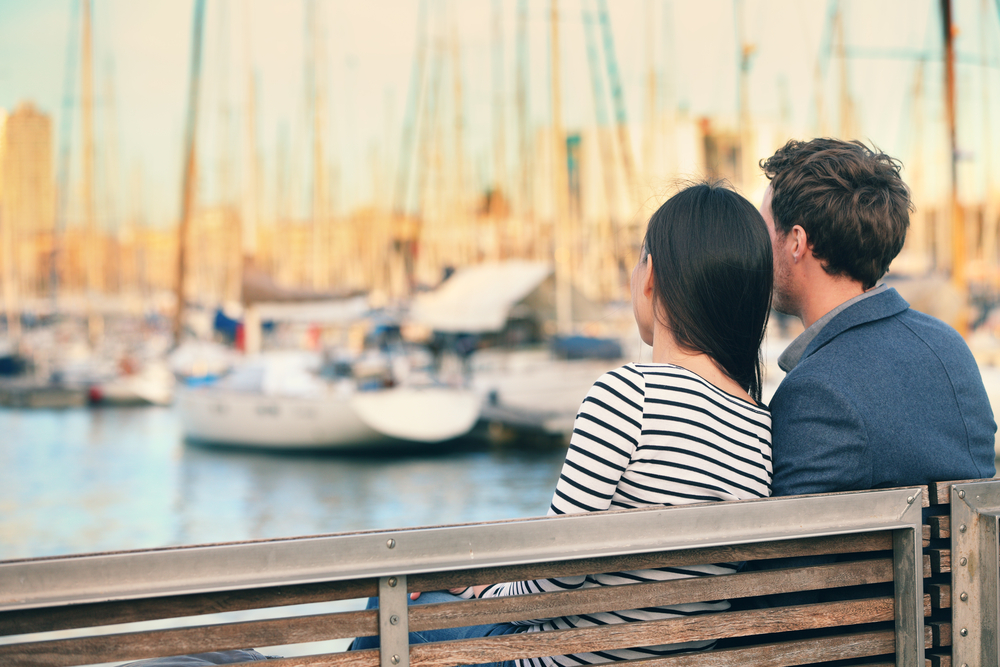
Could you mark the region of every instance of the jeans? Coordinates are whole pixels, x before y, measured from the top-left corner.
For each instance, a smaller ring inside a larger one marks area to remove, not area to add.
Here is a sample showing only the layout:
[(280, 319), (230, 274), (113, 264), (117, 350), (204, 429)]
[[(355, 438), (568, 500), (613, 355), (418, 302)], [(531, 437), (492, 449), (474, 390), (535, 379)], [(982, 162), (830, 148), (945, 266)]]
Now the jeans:
[[(416, 644), (443, 641), (477, 638), (510, 634), (518, 631), (518, 626), (507, 623), (500, 623), (454, 628), (449, 628), (409, 633), (409, 644)], [(408, 605), (415, 605), (457, 601), (461, 599), (445, 591), (424, 592), (417, 600), (408, 600)], [(357, 650), (379, 648), (379, 637), (357, 637), (352, 644), (350, 650)], [(485, 663), (471, 667), (515, 667), (514, 660), (494, 663)], [(370, 598), (366, 609), (378, 609), (378, 598)]]

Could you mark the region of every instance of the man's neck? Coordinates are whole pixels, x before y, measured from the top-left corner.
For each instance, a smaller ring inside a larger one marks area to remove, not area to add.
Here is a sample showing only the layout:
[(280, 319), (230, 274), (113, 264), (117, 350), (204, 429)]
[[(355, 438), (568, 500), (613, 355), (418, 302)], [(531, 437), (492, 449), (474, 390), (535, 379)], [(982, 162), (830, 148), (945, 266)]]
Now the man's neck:
[(833, 309), (849, 300), (858, 296), (865, 292), (860, 282), (840, 277), (829, 277), (822, 285), (812, 290), (804, 301), (799, 316), (805, 328), (807, 328)]

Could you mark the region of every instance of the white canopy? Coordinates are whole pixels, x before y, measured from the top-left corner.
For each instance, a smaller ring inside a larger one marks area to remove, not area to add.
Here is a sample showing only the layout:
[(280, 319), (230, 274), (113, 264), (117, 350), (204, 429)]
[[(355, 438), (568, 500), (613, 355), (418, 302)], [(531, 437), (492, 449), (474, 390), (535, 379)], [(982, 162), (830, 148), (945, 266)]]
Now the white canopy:
[(489, 263), (460, 268), (435, 291), (418, 295), (414, 301), (411, 312), (411, 319), (436, 331), (473, 333), (494, 332), (503, 329), (513, 307), (528, 296), (541, 285), (552, 272), (552, 267), (544, 263), (524, 261), (508, 261), (501, 263)]

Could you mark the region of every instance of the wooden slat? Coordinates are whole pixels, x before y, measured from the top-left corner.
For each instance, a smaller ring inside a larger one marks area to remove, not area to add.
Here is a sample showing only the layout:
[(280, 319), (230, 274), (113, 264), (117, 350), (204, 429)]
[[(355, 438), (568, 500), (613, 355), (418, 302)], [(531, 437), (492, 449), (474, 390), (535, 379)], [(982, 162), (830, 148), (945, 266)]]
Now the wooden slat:
[(951, 554), (950, 549), (930, 549), (929, 553), (931, 560), (931, 565), (933, 574), (946, 574), (951, 572)]
[[(573, 591), (424, 605), (411, 607), (409, 625), (411, 631), (484, 624), (536, 617), (550, 617), (692, 602), (708, 599), (722, 599), (887, 582), (892, 580), (892, 560), (874, 559), (802, 568), (742, 573), (621, 586), (592, 588)], [(169, 655), (211, 649), (216, 650), (252, 645), (272, 645), (295, 642), (284, 637), (294, 636), (290, 629), (294, 625), (316, 626), (316, 619), (323, 618), (323, 639), (373, 635), (377, 633), (377, 615), (373, 610), (319, 615), (272, 621), (257, 621), (142, 633), (123, 633), (104, 637), (38, 642), (21, 646), (21, 652), (64, 655), (68, 653), (91, 654), (95, 644), (106, 641), (116, 646), (142, 647), (155, 646), (156, 655)], [(0, 658), (14, 648), (0, 646)], [(287, 629), (288, 635), (273, 634), (281, 628)]]
[(748, 561), (792, 557), (884, 551), (892, 549), (892, 537), (889, 531), (750, 544), (616, 557), (608, 557), (497, 568), (470, 569), (460, 572), (417, 574), (407, 577), (408, 591), (446, 590), (450, 588), (472, 584), (486, 584), (501, 581), (518, 581), (565, 576), (574, 576), (605, 572), (626, 571), (662, 567), (679, 567), (711, 563)]
[(378, 633), (377, 610), (325, 614), (142, 632), (111, 634), (8, 645), (0, 645), (0, 665), (17, 665), (21, 667), (51, 667), (99, 663), (245, 648), (249, 646), (273, 646), (360, 636), (370, 636)]
[(892, 620), (894, 603), (891, 597), (870, 599), (703, 615), (667, 620), (572, 629), (538, 633), (524, 633), (459, 641), (411, 645), (410, 664), (414, 667), (450, 667), (457, 664), (473, 664), (503, 660), (656, 645), (668, 638), (671, 643), (676, 643), (821, 628), (839, 625), (846, 619), (858, 624)]
[(963, 480), (936, 482), (930, 486), (928, 495), (929, 501), (931, 505), (945, 505), (950, 504), (951, 496), (951, 485), (958, 484), (982, 481), (991, 481), (983, 479), (972, 479), (970, 480)]
[(932, 621), (928, 623), (932, 631), (933, 641), (933, 647), (944, 647), (951, 646), (952, 634), (952, 627), (950, 622), (944, 621)]
[(922, 554), (923, 576), (925, 579), (931, 577), (933, 572), (932, 570), (930, 554)]
[(926, 658), (932, 667), (951, 667), (952, 663), (952, 656), (950, 652), (946, 653), (929, 653)]
[(705, 600), (728, 599), (890, 582), (893, 576), (891, 559), (878, 559), (781, 570), (774, 570), (672, 580), (662, 582), (588, 588), (575, 590), (447, 603), (430, 604), (410, 607), (409, 631), (418, 631), (538, 618), (546, 618), (649, 607), (659, 605), (691, 603)]
[(54, 608), (0, 612), (0, 636), (97, 626), (131, 622), (195, 616), (206, 614), (291, 605), (373, 597), (377, 595), (377, 579), (360, 579), (352, 581), (334, 582), (188, 595), (67, 606)]
[(270, 659), (266, 662), (266, 667), (379, 667), (380, 663), (379, 649), (366, 650), (288, 658)]
[(929, 536), (935, 539), (948, 539), (951, 537), (950, 528), (950, 515), (940, 515), (936, 516), (932, 516), (928, 518), (931, 535)]
[(744, 667), (749, 664), (758, 667), (778, 667), (868, 657), (894, 653), (895, 639), (893, 630), (884, 630), (811, 639), (769, 643), (747, 647), (738, 647), (650, 659), (637, 660), (617, 664), (632, 667)]
[(922, 527), (921, 537), (922, 535), (922, 547), (928, 547), (930, 542), (931, 534), (931, 529), (929, 525), (925, 524)]
[(932, 609), (936, 611), (951, 608), (951, 588), (950, 584), (943, 584), (935, 583), (928, 585), (928, 590), (931, 597)]

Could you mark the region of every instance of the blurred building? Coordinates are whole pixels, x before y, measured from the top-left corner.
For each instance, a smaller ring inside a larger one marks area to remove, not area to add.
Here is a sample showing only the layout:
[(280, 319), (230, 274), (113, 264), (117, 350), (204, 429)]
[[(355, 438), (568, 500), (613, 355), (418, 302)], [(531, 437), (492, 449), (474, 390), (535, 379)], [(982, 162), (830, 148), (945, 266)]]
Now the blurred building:
[(0, 223), (3, 229), (3, 259), (6, 265), (4, 274), (17, 282), (17, 293), (37, 295), (46, 289), (49, 283), (53, 251), (55, 189), (54, 184), (52, 130), (51, 118), (37, 109), (29, 102), (24, 102), (8, 115), (0, 115)]

